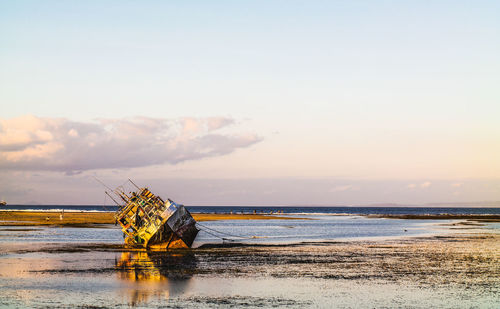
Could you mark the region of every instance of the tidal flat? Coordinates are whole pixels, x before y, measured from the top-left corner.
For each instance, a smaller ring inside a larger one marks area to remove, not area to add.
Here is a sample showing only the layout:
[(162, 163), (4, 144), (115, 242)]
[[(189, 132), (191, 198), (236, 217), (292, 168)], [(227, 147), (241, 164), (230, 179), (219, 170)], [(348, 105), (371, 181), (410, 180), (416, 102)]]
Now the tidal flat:
[[(434, 235), (390, 238), (349, 240), (296, 241), (285, 243), (205, 242), (194, 249), (159, 252), (126, 249), (115, 238), (107, 236), (112, 228), (95, 228), (77, 229), (54, 227), (3, 227), (0, 231), (0, 307), (57, 308), (120, 308), (124, 307), (195, 308), (399, 308), (498, 308), (500, 301), (500, 235), (497, 227), (457, 222), (435, 222), (442, 229)], [(282, 231), (294, 231), (293, 225), (310, 224), (317, 227), (320, 221), (294, 222), (282, 227)], [(74, 234), (84, 234), (81, 239), (75, 239)], [(351, 219), (341, 218), (346, 222)]]
[[(64, 212), (58, 211), (4, 211), (0, 210), (0, 226), (57, 226), (80, 227), (91, 227), (98, 225), (115, 224), (114, 212), (98, 212), (68, 211)], [(264, 214), (192, 214), (197, 222), (220, 220), (261, 220), (284, 219), (295, 219), (290, 217), (280, 217)]]

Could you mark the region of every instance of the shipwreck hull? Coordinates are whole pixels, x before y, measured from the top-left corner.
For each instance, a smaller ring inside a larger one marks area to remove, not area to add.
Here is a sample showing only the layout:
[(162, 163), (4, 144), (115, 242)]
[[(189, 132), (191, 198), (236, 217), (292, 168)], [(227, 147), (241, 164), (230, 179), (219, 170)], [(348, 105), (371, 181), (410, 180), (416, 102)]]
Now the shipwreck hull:
[(160, 230), (148, 240), (146, 247), (153, 249), (184, 248), (190, 248), (199, 231), (196, 227), (196, 222), (187, 210), (181, 205), (167, 220)]
[(189, 212), (185, 207), (170, 200), (164, 201), (159, 197), (154, 195), (147, 188), (143, 188), (128, 195), (121, 191), (115, 191), (124, 202), (115, 215), (116, 222), (121, 225), (124, 236), (125, 244), (130, 247), (140, 247), (157, 250), (166, 250), (170, 248), (190, 248), (199, 231), (196, 226), (196, 222)]

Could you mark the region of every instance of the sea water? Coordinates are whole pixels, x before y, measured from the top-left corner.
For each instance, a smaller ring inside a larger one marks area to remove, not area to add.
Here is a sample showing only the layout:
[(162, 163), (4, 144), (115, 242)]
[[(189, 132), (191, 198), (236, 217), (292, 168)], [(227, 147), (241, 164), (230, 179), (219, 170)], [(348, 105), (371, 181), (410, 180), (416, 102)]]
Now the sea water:
[[(347, 308), (400, 307), (478, 307), (494, 308), (497, 300), (495, 293), (477, 286), (464, 288), (445, 284), (423, 288), (420, 284), (410, 282), (402, 284), (386, 280), (375, 281), (301, 277), (278, 277), (254, 274), (246, 275), (226, 275), (223, 270), (189, 275), (190, 271), (200, 268), (205, 269), (206, 263), (217, 264), (217, 250), (185, 257), (172, 255), (173, 261), (155, 258), (144, 252), (125, 252), (92, 248), (91, 244), (123, 244), (123, 235), (119, 227), (111, 224), (92, 228), (1, 226), (0, 232), (0, 307), (14, 308), (27, 307), (57, 307), (66, 308), (76, 306), (114, 308), (128, 307), (209, 308), (228, 307), (264, 308), (273, 307), (302, 308), (307, 307), (329, 308), (333, 306)], [(287, 209), (283, 219), (259, 220), (231, 220), (199, 222), (200, 231), (193, 247), (209, 244), (234, 243), (261, 244), (289, 244), (315, 242), (344, 242), (368, 240), (379, 240), (449, 233), (454, 220), (415, 220), (372, 218), (349, 214), (358, 213), (360, 209), (342, 208), (317, 209), (311, 208)], [(204, 212), (236, 212), (234, 208), (219, 209), (205, 207)], [(172, 268), (183, 271), (183, 277), (167, 276), (161, 272), (169, 273)], [(244, 208), (243, 212), (271, 212), (267, 209)], [(465, 209), (445, 209), (438, 213), (456, 213)], [(320, 270), (323, 265), (319, 263), (304, 266)], [(234, 254), (234, 266), (246, 267), (238, 262), (238, 254)], [(89, 244), (75, 250), (71, 250), (73, 244)], [(483, 209), (481, 213), (494, 213), (496, 209)], [(264, 271), (273, 267), (273, 263), (263, 266)], [(79, 209), (76, 211), (101, 211), (98, 209)], [(177, 259), (181, 260), (181, 266), (172, 264)], [(422, 210), (409, 210), (419, 212), (428, 213)], [(344, 215), (331, 215), (340, 212)], [(54, 251), (50, 248), (61, 248)]]
[[(344, 206), (324, 206), (320, 207), (312, 206), (211, 206), (192, 206), (185, 206), (191, 213), (214, 213), (218, 214), (239, 213), (249, 214), (256, 213), (263, 213), (267, 214), (281, 212), (285, 214), (311, 215), (315, 214), (319, 215), (326, 214), (355, 215), (369, 215), (373, 214), (382, 215), (411, 215), (464, 214), (473, 214), (478, 215), (495, 214), (500, 215), (500, 207), (415, 207), (411, 206), (405, 207), (366, 207)], [(50, 211), (54, 212), (67, 211), (88, 212), (116, 211), (119, 207), (110, 205), (9, 205), (0, 207), (0, 210), (33, 211)]]
[[(443, 225), (452, 222), (452, 220), (415, 220), (372, 218), (353, 216), (311, 215), (288, 219), (246, 220), (228, 220), (199, 222), (197, 225), (200, 231), (192, 247), (196, 247), (206, 244), (216, 244), (224, 242), (280, 244), (307, 242), (360, 240), (373, 239), (385, 239), (398, 237), (421, 236), (445, 232)], [(123, 233), (119, 227), (112, 225), (101, 227), (85, 228), (34, 226), (36, 227), (0, 227), (0, 242), (33, 242), (56, 243), (123, 243)]]

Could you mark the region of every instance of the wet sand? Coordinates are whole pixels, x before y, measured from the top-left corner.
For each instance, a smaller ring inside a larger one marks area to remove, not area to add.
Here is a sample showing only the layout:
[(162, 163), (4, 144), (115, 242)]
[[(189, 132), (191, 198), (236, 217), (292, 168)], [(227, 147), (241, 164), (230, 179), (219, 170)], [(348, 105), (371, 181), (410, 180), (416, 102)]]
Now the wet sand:
[[(239, 307), (260, 308), (276, 307), (299, 308), (308, 307), (331, 308), (386, 308), (401, 307), (424, 308), (434, 307), (447, 308), (496, 308), (500, 301), (500, 234), (492, 232), (488, 233), (479, 229), (473, 233), (382, 241), (301, 243), (290, 245), (209, 245), (193, 250), (175, 250), (168, 252), (129, 251), (121, 246), (98, 244), (73, 244), (28, 248), (23, 251), (12, 251), (3, 256), (0, 273), (6, 284), (0, 284), (4, 304), (58, 307), (66, 307), (71, 305), (109, 307), (134, 306), (181, 308), (230, 308)], [(33, 296), (27, 299), (22, 292), (23, 288)], [(37, 283), (35, 290), (32, 281)], [(99, 289), (94, 288), (98, 281)]]
[[(80, 227), (91, 227), (95, 225), (108, 224), (114, 224), (115, 220), (113, 216), (115, 212), (70, 212), (66, 211), (61, 219), (61, 212), (12, 211), (0, 211), (0, 226), (26, 226), (47, 225)], [(379, 218), (417, 220), (465, 220), (468, 222), (500, 222), (500, 215), (458, 215), (444, 214), (442, 215), (371, 215), (365, 216), (371, 218)], [(258, 220), (285, 219), (294, 220), (298, 218), (294, 217), (290, 217), (285, 215), (279, 216), (263, 214), (192, 214), (195, 220), (200, 222), (205, 221), (228, 220)]]
[[(107, 224), (115, 224), (114, 212), (64, 212), (62, 219), (61, 218), (62, 212), (9, 211), (0, 211), (0, 226), (25, 226), (48, 225), (80, 227), (90, 227), (94, 225)], [(279, 217), (271, 215), (257, 214), (192, 214), (195, 220), (199, 222), (205, 221), (224, 220), (258, 220), (281, 219), (297, 219), (289, 217)]]
[[(140, 267), (130, 267), (130, 261), (109, 267), (85, 268), (89, 265), (79, 265), (71, 264), (66, 267), (36, 271), (43, 273), (61, 272), (68, 273), (119, 271), (158, 270), (168, 277), (182, 277), (186, 274), (193, 275), (223, 274), (234, 276), (267, 276), (285, 278), (356, 279), (371, 280), (380, 279), (392, 281), (407, 281), (427, 285), (446, 283), (463, 284), (477, 283), (500, 291), (500, 233), (484, 233), (477, 229), (475, 233), (458, 233), (454, 235), (410, 238), (379, 241), (331, 241), (289, 244), (264, 244), (230, 243), (207, 244), (195, 249), (172, 249), (166, 252), (150, 251), (140, 248), (128, 248), (121, 244), (50, 244), (14, 250), (5, 250), (5, 254), (32, 254), (47, 253), (51, 254), (74, 253), (101, 253), (105, 252), (126, 253), (125, 259), (131, 259), (141, 263)], [(192, 261), (196, 260), (194, 268)], [(148, 265), (143, 265), (146, 260)]]
[[(301, 308), (389, 308), (400, 307), (423, 308), (498, 308), (500, 300), (500, 234), (497, 229), (489, 229), (486, 223), (478, 223), (473, 216), (460, 216), (465, 221), (441, 223), (454, 232), (430, 237), (412, 237), (375, 241), (371, 240), (306, 242), (290, 244), (261, 244), (229, 243), (205, 244), (195, 249), (154, 252), (125, 248), (122, 243), (86, 243), (82, 242), (62, 243), (16, 241), (16, 233), (36, 233), (38, 229), (47, 227), (2, 227), (0, 231), (10, 235), (8, 241), (0, 241), (0, 307), (43, 307), (66, 308), (76, 306), (84, 307), (117, 308), (129, 306), (179, 308), (267, 308), (272, 307)], [(113, 213), (65, 213), (62, 225), (58, 213), (0, 211), (1, 225), (39, 225), (81, 227), (109, 226), (113, 222)], [(265, 219), (284, 218), (267, 215), (214, 214), (194, 214), (197, 221), (233, 219)], [(60, 229), (48, 227), (50, 231), (58, 234)]]
[(460, 214), (456, 215), (448, 214), (428, 215), (430, 214), (420, 215), (389, 215), (386, 214), (382, 215), (369, 215), (366, 217), (373, 218), (377, 218), (400, 219), (405, 219), (428, 220), (464, 220), (484, 222), (500, 222), (500, 215), (480, 215)]

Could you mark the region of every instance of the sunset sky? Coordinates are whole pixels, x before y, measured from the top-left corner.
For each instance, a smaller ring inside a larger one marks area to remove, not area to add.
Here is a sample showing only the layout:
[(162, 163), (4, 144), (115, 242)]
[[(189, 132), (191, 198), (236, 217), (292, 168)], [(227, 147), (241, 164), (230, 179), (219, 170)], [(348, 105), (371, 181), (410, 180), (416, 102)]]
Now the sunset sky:
[(500, 1), (19, 1), (17, 1), (0, 1), (0, 198), (11, 204), (101, 204), (105, 195), (95, 176), (114, 188), (130, 178), (160, 194), (187, 205), (362, 205), (384, 203), (418, 204), (450, 202), (500, 201)]

